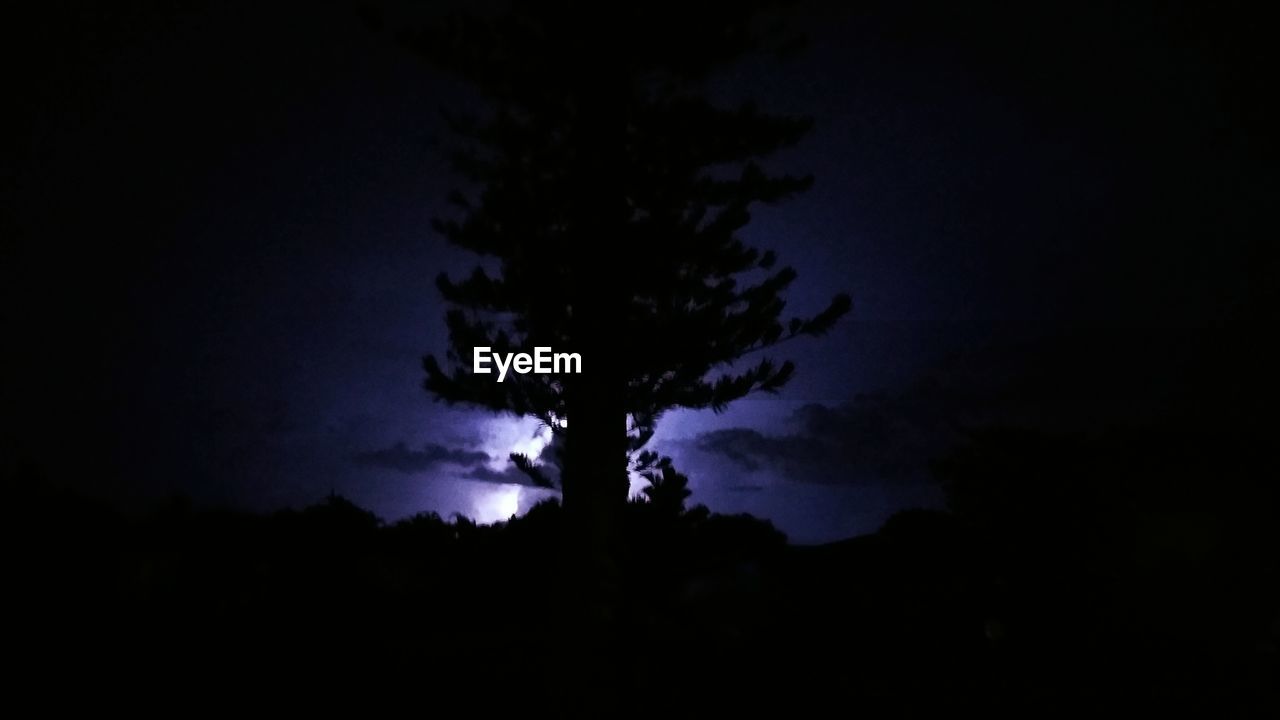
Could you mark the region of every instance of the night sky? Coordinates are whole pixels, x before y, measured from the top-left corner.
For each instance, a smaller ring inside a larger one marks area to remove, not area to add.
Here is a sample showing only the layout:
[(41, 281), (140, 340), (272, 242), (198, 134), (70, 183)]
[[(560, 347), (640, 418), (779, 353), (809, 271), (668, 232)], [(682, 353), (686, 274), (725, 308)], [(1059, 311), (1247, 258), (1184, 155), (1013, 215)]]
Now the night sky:
[[(6, 115), (18, 123), (5, 137), (3, 258), (5, 462), (34, 466), (47, 481), (133, 508), (182, 494), (201, 504), (265, 509), (305, 505), (336, 491), (389, 520), (427, 510), (497, 521), (546, 497), (506, 465), (511, 450), (537, 453), (545, 439), (535, 422), (438, 405), (422, 390), (421, 356), (445, 349), (443, 305), (431, 281), (440, 270), (466, 271), (474, 261), (431, 231), (451, 186), (438, 107), (473, 102), (465, 89), (432, 69), (352, 5), (323, 4), (267, 9), (230, 2), (156, 9), (40, 7), (6, 20)], [(1231, 324), (1269, 278), (1256, 256), (1274, 180), (1258, 182), (1273, 151), (1262, 106), (1261, 44), (1248, 16), (1130, 4), (1120, 8), (1076, 4), (997, 12), (984, 4), (929, 8), (886, 3), (848, 12), (807, 8), (796, 16), (811, 46), (793, 62), (747, 62), (715, 78), (712, 91), (728, 100), (751, 95), (768, 109), (813, 115), (816, 129), (772, 167), (815, 174), (816, 187), (800, 199), (757, 211), (745, 235), (799, 270), (788, 308), (815, 313), (838, 291), (852, 294), (855, 309), (828, 337), (798, 341), (780, 352), (798, 363), (798, 375), (779, 397), (752, 396), (722, 414), (679, 412), (664, 417), (654, 443), (689, 475), (696, 503), (769, 518), (796, 542), (820, 542), (872, 531), (895, 509), (940, 503), (928, 463), (976, 425), (1001, 420), (1069, 428), (1151, 423), (1181, 412), (1201, 385), (1213, 330)]]

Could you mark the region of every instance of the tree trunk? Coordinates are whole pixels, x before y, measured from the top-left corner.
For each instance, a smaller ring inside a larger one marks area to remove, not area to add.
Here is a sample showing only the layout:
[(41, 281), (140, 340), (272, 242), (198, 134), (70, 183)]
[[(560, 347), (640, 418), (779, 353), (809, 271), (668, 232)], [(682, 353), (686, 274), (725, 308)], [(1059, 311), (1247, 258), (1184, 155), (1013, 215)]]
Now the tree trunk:
[[(604, 563), (612, 548), (614, 526), (627, 496), (625, 372), (622, 342), (627, 336), (627, 316), (631, 297), (625, 255), (638, 249), (622, 247), (626, 222), (625, 159), (626, 99), (630, 84), (606, 35), (590, 30), (578, 36), (580, 61), (572, 77), (576, 116), (571, 136), (576, 155), (572, 173), (574, 231), (570, 323), (574, 351), (582, 355), (582, 374), (567, 378), (564, 506), (575, 543)], [(584, 5), (584, 28), (603, 27), (608, 11)]]
[(560, 666), (566, 674), (563, 688), (569, 716), (606, 717), (613, 714), (613, 705), (622, 695), (628, 657), (620, 641), (624, 602), (621, 572), (618, 563), (622, 515), (628, 495), (626, 416), (621, 376), (618, 366), (602, 343), (588, 342), (582, 347), (582, 374), (574, 377), (567, 391), (567, 422), (562, 480), (564, 517), (561, 590), (566, 638), (559, 650), (567, 654)]
[(564, 650), (574, 655), (564, 667), (572, 704), (594, 716), (613, 715), (601, 704), (616, 698), (625, 677), (624, 658), (615, 640), (622, 597), (617, 558), (621, 516), (628, 496), (626, 380), (624, 350), (630, 290), (624, 258), (629, 250), (621, 246), (627, 216), (624, 185), (625, 97), (630, 88), (610, 59), (602, 37), (587, 35), (580, 56), (584, 59), (574, 80), (578, 114), (574, 129), (574, 250), (570, 324), (574, 351), (582, 355), (582, 373), (566, 378), (566, 436), (562, 481), (564, 516), (564, 553), (566, 630), (570, 634)]
[(569, 406), (571, 413), (566, 437), (563, 499), (569, 537), (565, 539), (574, 547), (574, 553), (598, 571), (607, 573), (611, 564), (619, 517), (627, 498), (628, 480), (626, 469), (626, 416), (618, 383), (610, 382), (610, 378), (589, 376), (584, 352), (584, 375), (576, 386)]

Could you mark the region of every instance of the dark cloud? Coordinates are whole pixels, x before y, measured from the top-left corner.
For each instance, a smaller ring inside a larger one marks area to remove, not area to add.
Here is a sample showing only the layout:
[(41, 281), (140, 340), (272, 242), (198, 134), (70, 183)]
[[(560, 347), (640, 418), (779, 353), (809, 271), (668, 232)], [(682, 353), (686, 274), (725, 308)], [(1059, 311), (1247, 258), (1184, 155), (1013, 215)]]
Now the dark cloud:
[[(414, 474), (434, 469), (441, 465), (455, 466), (459, 470), (443, 473), (446, 477), (485, 483), (536, 486), (530, 477), (508, 461), (502, 469), (494, 470), (490, 463), (495, 459), (484, 451), (448, 446), (436, 443), (425, 443), (420, 450), (410, 450), (404, 442), (396, 442), (392, 447), (358, 453), (352, 458), (356, 465), (364, 467), (393, 470), (406, 474)], [(558, 443), (552, 443), (542, 449), (535, 461), (553, 483), (558, 476), (553, 460)]]
[(751, 472), (759, 471), (763, 466), (792, 461), (805, 457), (816, 440), (792, 435), (774, 438), (751, 428), (729, 428), (706, 432), (697, 437), (697, 449), (722, 456), (736, 464), (742, 469)]
[(409, 474), (427, 470), (444, 463), (467, 466), (479, 466), (490, 459), (486, 452), (456, 448), (448, 448), (438, 444), (426, 443), (421, 450), (409, 450), (404, 442), (398, 442), (391, 447), (379, 450), (358, 453), (353, 458), (356, 464), (367, 467), (390, 469)]
[(955, 400), (935, 385), (923, 383), (900, 395), (874, 394), (862, 395), (837, 407), (811, 403), (796, 410), (791, 417), (792, 433), (771, 436), (751, 428), (732, 428), (704, 432), (691, 441), (695, 450), (723, 458), (746, 473), (769, 472), (787, 480), (827, 484), (901, 483), (927, 480), (929, 461), (958, 438), (960, 414)]
[(772, 475), (782, 480), (835, 485), (890, 485), (929, 481), (931, 461), (967, 440), (970, 431), (994, 424), (1062, 431), (1085, 430), (1114, 423), (1141, 425), (1168, 420), (1180, 404), (1193, 406), (1198, 390), (1185, 380), (1196, 365), (1198, 346), (1182, 333), (1163, 329), (1102, 329), (977, 348), (950, 357), (899, 393), (862, 394), (838, 405), (810, 403), (793, 411), (784, 434), (768, 434), (746, 426), (702, 432), (685, 443), (685, 448), (718, 459), (731, 473)]
[(487, 465), (482, 464), (473, 468), (460, 477), (467, 480), (501, 484), (535, 485), (528, 476), (513, 465), (509, 464), (501, 470), (494, 470)]

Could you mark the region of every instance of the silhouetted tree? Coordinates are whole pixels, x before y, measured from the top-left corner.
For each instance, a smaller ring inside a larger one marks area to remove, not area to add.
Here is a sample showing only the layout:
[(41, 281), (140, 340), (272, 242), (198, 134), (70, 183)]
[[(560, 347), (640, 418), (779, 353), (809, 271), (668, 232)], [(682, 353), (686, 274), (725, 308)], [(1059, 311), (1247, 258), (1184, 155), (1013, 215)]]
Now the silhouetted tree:
[[(753, 30), (750, 4), (602, 7), (586, 3), (539, 3), (536, 8), (520, 6), (498, 19), (455, 18), (414, 37), (415, 47), (474, 83), (492, 102), (492, 113), (445, 113), (463, 142), (451, 159), (471, 190), (451, 194), (462, 217), (435, 224), (448, 240), (489, 260), (462, 280), (440, 275), (436, 284), (449, 304), (447, 361), (425, 357), (426, 389), (442, 400), (537, 417), (565, 436), (561, 483), (566, 514), (582, 524), (587, 545), (604, 545), (614, 517), (627, 498), (629, 458), (649, 440), (661, 413), (672, 408), (723, 408), (754, 391), (776, 392), (790, 380), (795, 366), (755, 354), (791, 337), (824, 334), (852, 305), (843, 294), (814, 317), (787, 319), (782, 294), (797, 276), (792, 267), (778, 267), (775, 252), (748, 247), (739, 235), (754, 203), (776, 203), (808, 188), (812, 178), (766, 174), (757, 161), (798, 141), (811, 125), (807, 119), (770, 115), (749, 104), (723, 109), (707, 99), (703, 84), (711, 70), (765, 44)], [(471, 374), (473, 349), (479, 345), (504, 354), (545, 346), (582, 355), (582, 374), (493, 376)], [(516, 458), (523, 469), (536, 470), (526, 458)], [(750, 355), (751, 365), (733, 366)]]
[(674, 468), (670, 458), (660, 457), (651, 451), (643, 451), (638, 463), (646, 468), (640, 472), (649, 483), (642, 491), (645, 498), (660, 511), (670, 515), (677, 515), (685, 511), (685, 500), (692, 494), (688, 487), (688, 478)]

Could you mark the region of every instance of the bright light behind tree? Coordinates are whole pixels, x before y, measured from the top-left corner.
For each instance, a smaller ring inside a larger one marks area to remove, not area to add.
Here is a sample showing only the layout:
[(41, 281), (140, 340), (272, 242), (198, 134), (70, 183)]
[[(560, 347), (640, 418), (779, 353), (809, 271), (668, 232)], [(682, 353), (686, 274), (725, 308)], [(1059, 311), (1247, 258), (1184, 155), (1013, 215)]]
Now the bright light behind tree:
[[(515, 417), (503, 415), (490, 418), (483, 427), (484, 441), (482, 448), (490, 457), (489, 468), (496, 472), (506, 472), (513, 468), (508, 456), (512, 453), (519, 453), (537, 459), (553, 438), (553, 430), (536, 418), (528, 417)], [(544, 498), (554, 496), (555, 492), (513, 483), (509, 484), (474, 481), (469, 483), (472, 507), (471, 518), (479, 523), (486, 524), (506, 521)], [(648, 482), (633, 473), (630, 479), (629, 497), (637, 497)]]
[(506, 521), (519, 512), (522, 487), (514, 484), (490, 484), (476, 490), (473, 500), (475, 507), (475, 515), (474, 520), (479, 523), (487, 524)]

